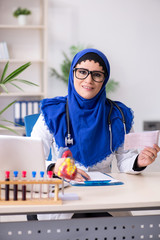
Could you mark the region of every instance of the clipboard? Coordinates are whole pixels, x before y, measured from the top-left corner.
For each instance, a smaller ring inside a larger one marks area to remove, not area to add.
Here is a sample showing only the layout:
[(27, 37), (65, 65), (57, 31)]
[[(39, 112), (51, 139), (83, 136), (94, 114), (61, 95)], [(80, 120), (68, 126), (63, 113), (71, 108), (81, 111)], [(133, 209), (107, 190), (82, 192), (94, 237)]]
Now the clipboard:
[(87, 172), (87, 173), (91, 178), (91, 180), (83, 181), (85, 182), (70, 181), (70, 184), (73, 186), (110, 186), (119, 185), (123, 185), (124, 183), (116, 179), (115, 179), (108, 174), (103, 173), (95, 171), (91, 172)]

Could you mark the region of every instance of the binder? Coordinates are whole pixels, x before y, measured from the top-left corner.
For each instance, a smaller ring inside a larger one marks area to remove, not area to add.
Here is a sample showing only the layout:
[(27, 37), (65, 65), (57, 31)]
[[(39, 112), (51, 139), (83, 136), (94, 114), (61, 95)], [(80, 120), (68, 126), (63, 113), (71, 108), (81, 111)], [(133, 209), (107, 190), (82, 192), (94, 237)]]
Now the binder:
[(32, 102), (27, 102), (27, 115), (29, 115), (33, 114)]
[(7, 44), (6, 42), (0, 42), (0, 59), (9, 59), (9, 54)]
[(14, 105), (14, 119), (15, 125), (18, 124), (19, 124), (20, 120), (20, 114), (21, 116), (20, 111), (21, 111), (20, 108), (21, 110), (20, 103), (18, 100)]
[(20, 126), (24, 126), (24, 117), (28, 115), (36, 114), (40, 112), (40, 106), (39, 108), (40, 102), (39, 100), (31, 101), (25, 101), (21, 100), (23, 101), (17, 101), (14, 105), (14, 118), (15, 126), (22, 125)]

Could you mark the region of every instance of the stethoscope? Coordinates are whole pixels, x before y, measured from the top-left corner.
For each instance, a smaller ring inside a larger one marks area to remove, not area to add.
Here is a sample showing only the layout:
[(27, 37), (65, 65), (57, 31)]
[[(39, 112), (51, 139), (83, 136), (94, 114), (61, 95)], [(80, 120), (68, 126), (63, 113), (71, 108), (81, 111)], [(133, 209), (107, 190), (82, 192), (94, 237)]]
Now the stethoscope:
[(108, 117), (109, 130), (110, 138), (110, 150), (113, 154), (112, 143), (112, 130), (111, 125), (112, 123), (110, 117), (111, 119), (112, 109), (113, 111), (113, 106), (114, 104), (119, 111), (120, 111), (122, 118), (122, 119), (120, 117), (121, 122), (122, 120), (124, 130), (124, 134), (126, 135), (126, 124), (124, 115), (122, 109), (113, 101), (107, 98), (107, 99), (109, 102), (111, 106), (110, 111)]
[(65, 146), (72, 145), (73, 145), (73, 138), (71, 138), (70, 128), (70, 124), (69, 111), (68, 104), (68, 100), (67, 98), (66, 105), (66, 112), (67, 126), (67, 137), (65, 137)]
[[(113, 106), (117, 106), (115, 107), (120, 111), (122, 118), (122, 119), (120, 118), (123, 124), (124, 132), (125, 135), (126, 133), (126, 126), (125, 119), (122, 109), (113, 101), (107, 98), (107, 99), (109, 102), (111, 106), (110, 111), (108, 117), (109, 132), (110, 136), (110, 149), (113, 154), (112, 145), (112, 128), (111, 124), (112, 126), (111, 115), (113, 110)], [(67, 98), (66, 105), (66, 112), (67, 128), (67, 137), (65, 137), (65, 146), (72, 145), (73, 145), (73, 138), (71, 137), (70, 126), (69, 110), (68, 105), (68, 100)]]

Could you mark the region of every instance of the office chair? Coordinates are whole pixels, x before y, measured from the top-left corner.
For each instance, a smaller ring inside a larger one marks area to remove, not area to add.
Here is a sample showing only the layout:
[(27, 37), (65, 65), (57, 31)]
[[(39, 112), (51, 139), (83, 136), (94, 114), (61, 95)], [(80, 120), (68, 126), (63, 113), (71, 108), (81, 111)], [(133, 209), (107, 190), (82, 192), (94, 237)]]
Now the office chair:
[(35, 124), (40, 114), (31, 114), (33, 115), (28, 115), (24, 117), (24, 121), (26, 133), (26, 136), (29, 137), (31, 136), (31, 134), (33, 127)]
[[(26, 133), (26, 136), (29, 137), (31, 136), (31, 134), (33, 127), (35, 124), (40, 114), (31, 114), (33, 115), (28, 115), (24, 117), (24, 121)], [(48, 161), (51, 161), (52, 157), (51, 153), (51, 149), (48, 157)]]

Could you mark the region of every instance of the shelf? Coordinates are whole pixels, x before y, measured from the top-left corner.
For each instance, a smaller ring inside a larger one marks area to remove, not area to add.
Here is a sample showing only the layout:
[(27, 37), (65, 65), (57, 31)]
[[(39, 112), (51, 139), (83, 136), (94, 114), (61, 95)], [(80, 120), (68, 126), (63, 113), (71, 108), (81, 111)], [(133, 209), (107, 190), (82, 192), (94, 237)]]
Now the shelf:
[(0, 63), (6, 63), (8, 61), (11, 63), (23, 63), (24, 61), (24, 63), (28, 62), (37, 63), (43, 63), (46, 61), (43, 59), (0, 59)]
[[(25, 129), (25, 127), (23, 126), (19, 127), (21, 126), (7, 125), (5, 126), (15, 131), (19, 132), (20, 131), (24, 131)], [(1, 128), (0, 126), (0, 131), (6, 131), (6, 129), (5, 128)]]
[[(5, 93), (0, 86), (0, 102), (3, 108), (13, 101), (39, 101), (47, 96), (48, 82), (48, 67), (47, 63), (48, 41), (47, 37), (48, 33), (48, 0), (39, 0), (33, 1), (23, 0), (23, 5), (30, 8), (33, 14), (33, 16), (28, 20), (27, 24), (22, 26), (18, 24), (17, 19), (13, 18), (12, 13), (14, 8), (19, 5), (20, 0), (2, 0), (0, 7), (0, 14), (1, 18), (0, 25), (0, 37), (2, 56), (8, 57), (4, 54), (5, 52), (5, 42), (9, 53), (9, 58), (0, 58), (0, 69), (2, 72), (6, 63), (9, 62), (9, 67), (6, 74), (8, 74), (18, 68), (19, 65), (22, 65), (28, 62), (32, 63), (30, 68), (21, 73), (21, 79), (25, 79), (34, 83), (38, 85), (38, 88), (32, 88), (35, 86), (25, 85), (19, 82), (19, 86), (25, 91), (21, 91), (13, 86), (7, 85), (9, 93)], [(14, 107), (13, 105), (4, 113), (4, 117), (14, 123)], [(23, 128), (15, 127), (14, 126), (14, 130), (21, 132)], [(7, 130), (3, 130), (4, 135)], [(1, 127), (0, 131), (2, 131)]]
[(6, 93), (2, 92), (1, 94), (0, 92), (0, 97), (22, 97), (20, 96), (24, 97), (23, 96), (29, 97), (33, 96), (34, 98), (34, 96), (39, 97), (44, 96), (44, 94), (45, 93), (41, 92), (36, 93), (38, 92), (35, 93), (31, 92), (33, 93), (25, 92), (12, 92)]
[[(5, 129), (6, 128), (1, 128), (0, 126), (0, 134), (3, 135), (17, 135), (15, 136), (19, 135), (24, 136), (26, 135), (26, 131), (24, 126), (19, 127), (21, 126), (7, 125), (5, 126), (7, 127), (13, 130), (13, 131)], [(14, 131), (16, 132), (13, 132)]]
[(7, 29), (5, 30), (10, 29), (26, 29), (24, 30), (29, 29), (38, 29), (36, 30), (40, 29), (44, 29), (46, 27), (43, 25), (26, 25), (22, 26), (18, 25), (0, 25), (0, 29), (5, 29), (3, 30)]

